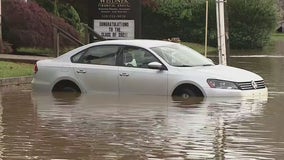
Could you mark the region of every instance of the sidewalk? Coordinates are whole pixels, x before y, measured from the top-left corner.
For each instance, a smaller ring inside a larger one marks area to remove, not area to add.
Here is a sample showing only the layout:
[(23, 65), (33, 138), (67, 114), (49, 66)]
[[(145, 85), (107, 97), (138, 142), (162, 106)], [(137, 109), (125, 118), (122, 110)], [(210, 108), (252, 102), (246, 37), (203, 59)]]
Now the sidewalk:
[(6, 54), (5, 54), (0, 54), (0, 61), (8, 61), (15, 62), (28, 63), (35, 64), (36, 61), (46, 59), (51, 59), (52, 57), (37, 56), (23, 55)]

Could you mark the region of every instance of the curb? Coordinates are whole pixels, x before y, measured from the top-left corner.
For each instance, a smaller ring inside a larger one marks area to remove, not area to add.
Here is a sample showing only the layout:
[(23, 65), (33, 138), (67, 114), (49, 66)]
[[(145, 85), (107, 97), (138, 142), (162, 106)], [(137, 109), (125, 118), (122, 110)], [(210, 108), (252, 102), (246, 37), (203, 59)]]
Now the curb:
[(0, 79), (0, 87), (10, 85), (15, 85), (26, 84), (30, 84), (33, 78), (32, 76), (28, 76), (26, 77), (20, 77), (6, 78)]
[(8, 58), (1, 57), (0, 60), (3, 61), (16, 62), (21, 63), (25, 63), (34, 64), (39, 60), (35, 59), (22, 59)]
[(36, 56), (22, 55), (6, 54), (0, 54), (0, 60), (3, 61), (17, 62), (22, 63), (26, 63), (35, 64), (37, 61), (47, 59), (51, 59), (54, 57), (50, 57)]
[(38, 60), (24, 59), (14, 59), (10, 58), (12, 59), (8, 58), (0, 58), (1, 61), (6, 61), (10, 62), (23, 63), (35, 64)]

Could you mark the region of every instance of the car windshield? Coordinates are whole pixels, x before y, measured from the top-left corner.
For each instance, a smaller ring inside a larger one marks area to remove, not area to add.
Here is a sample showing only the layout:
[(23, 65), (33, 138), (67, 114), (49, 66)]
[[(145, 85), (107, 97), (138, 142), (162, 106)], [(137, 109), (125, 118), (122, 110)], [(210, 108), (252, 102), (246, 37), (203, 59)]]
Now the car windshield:
[(173, 44), (175, 45), (162, 46), (150, 48), (162, 58), (169, 64), (173, 66), (180, 67), (185, 67), (204, 66), (209, 66), (214, 65), (212, 61), (201, 55), (201, 54), (194, 50), (190, 48), (180, 44)]

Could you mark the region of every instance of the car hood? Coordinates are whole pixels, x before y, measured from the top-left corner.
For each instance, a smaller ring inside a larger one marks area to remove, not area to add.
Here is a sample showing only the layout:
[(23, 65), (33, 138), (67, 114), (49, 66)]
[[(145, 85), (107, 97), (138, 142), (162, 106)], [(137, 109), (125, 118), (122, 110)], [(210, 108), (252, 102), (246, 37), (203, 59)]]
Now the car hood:
[(193, 70), (198, 71), (199, 74), (201, 74), (208, 79), (210, 78), (213, 79), (218, 79), (230, 81), (239, 82), (243, 82), (255, 80), (262, 80), (262, 77), (252, 72), (242, 69), (228, 66), (220, 65), (215, 65), (213, 66), (206, 66), (196, 67), (184, 68), (180, 68), (180, 69), (183, 73), (184, 71), (187, 72), (189, 71), (191, 75), (193, 71)]

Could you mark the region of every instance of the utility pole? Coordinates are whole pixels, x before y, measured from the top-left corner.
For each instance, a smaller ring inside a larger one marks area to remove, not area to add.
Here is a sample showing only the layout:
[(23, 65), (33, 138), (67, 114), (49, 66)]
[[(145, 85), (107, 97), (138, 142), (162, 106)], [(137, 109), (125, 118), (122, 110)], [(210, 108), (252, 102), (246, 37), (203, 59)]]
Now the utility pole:
[(217, 26), (217, 30), (218, 46), (219, 60), (219, 64), (226, 65), (227, 65), (227, 44), (228, 34), (226, 34), (225, 14), (225, 2), (226, 4), (227, 0), (216, 0), (216, 8)]
[(2, 54), (4, 50), (4, 48), (2, 36), (2, 1), (0, 0), (0, 54)]

